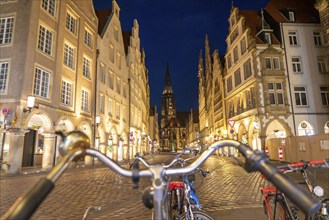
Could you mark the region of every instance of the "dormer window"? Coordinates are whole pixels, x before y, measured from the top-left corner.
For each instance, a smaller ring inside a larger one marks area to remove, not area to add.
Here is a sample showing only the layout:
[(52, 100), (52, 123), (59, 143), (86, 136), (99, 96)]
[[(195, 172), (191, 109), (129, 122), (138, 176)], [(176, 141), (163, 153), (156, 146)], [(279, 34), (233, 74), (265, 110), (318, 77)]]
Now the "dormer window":
[(290, 11), (288, 13), (289, 17), (289, 21), (295, 21), (295, 17), (294, 12)]
[(264, 40), (266, 44), (271, 44), (271, 33), (264, 33)]

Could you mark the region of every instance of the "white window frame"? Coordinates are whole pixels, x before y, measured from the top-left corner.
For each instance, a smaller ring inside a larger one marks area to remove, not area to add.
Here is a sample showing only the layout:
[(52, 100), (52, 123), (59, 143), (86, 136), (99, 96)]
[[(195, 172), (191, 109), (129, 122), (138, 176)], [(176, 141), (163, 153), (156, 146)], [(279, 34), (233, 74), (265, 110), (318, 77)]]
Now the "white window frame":
[(313, 33), (313, 37), (315, 46), (322, 46), (322, 42), (321, 33), (320, 31), (314, 31)]
[[(301, 57), (291, 57), (291, 61), (293, 73), (302, 73), (302, 64)], [(295, 61), (293, 59), (299, 59)]]
[(273, 69), (278, 70), (280, 69), (280, 61), (279, 57), (274, 57), (272, 58), (273, 64)]
[(63, 64), (69, 68), (73, 70), (75, 69), (75, 58), (76, 48), (71, 44), (67, 42), (64, 42), (64, 46), (63, 53), (64, 51), (63, 60)]
[(87, 46), (92, 49), (93, 47), (92, 43), (93, 41), (93, 36), (91, 32), (87, 29), (85, 29), (84, 38), (84, 44)]
[(113, 109), (112, 111), (112, 99), (108, 98), (107, 108), (108, 116), (110, 117), (114, 116), (112, 114)]
[(288, 17), (289, 21), (295, 21), (295, 16), (294, 12), (290, 11), (288, 13)]
[(117, 77), (116, 82), (116, 90), (118, 94), (121, 94), (121, 79)]
[(118, 103), (116, 103), (116, 107), (115, 111), (116, 119), (118, 119), (119, 121), (120, 117), (120, 104)]
[(91, 59), (86, 56), (83, 56), (83, 76), (87, 78), (87, 79), (91, 79)]
[(9, 80), (9, 76), (10, 62), (8, 61), (0, 61), (0, 94), (6, 94), (7, 92), (8, 84)]
[(67, 11), (66, 14), (66, 26), (65, 24), (66, 29), (74, 35), (76, 36), (78, 31), (78, 20), (71, 12)]
[[(270, 105), (276, 105), (276, 106), (280, 105), (280, 106), (284, 105), (285, 101), (284, 100), (283, 86), (281, 82), (268, 82), (268, 90)], [(272, 97), (273, 99), (270, 98)]]
[(289, 45), (292, 46), (298, 46), (298, 39), (297, 32), (295, 31), (288, 31)]
[(265, 69), (272, 69), (273, 68), (272, 65), (273, 67), (271, 57), (265, 57)]
[[(296, 106), (304, 107), (309, 105), (308, 104), (307, 91), (305, 86), (295, 86), (294, 89), (294, 93)], [(301, 90), (296, 91), (296, 88), (303, 89)], [(303, 103), (302, 99), (305, 99), (306, 103)], [(297, 101), (297, 100), (299, 100), (298, 104)]]
[(85, 89), (82, 89), (81, 92), (81, 110), (87, 112), (89, 111), (89, 91)]
[(109, 88), (113, 90), (114, 88), (114, 76), (112, 72), (109, 72), (108, 77), (108, 84)]
[(0, 18), (0, 46), (9, 45), (13, 42), (13, 38), (14, 32), (13, 33), (14, 28), (14, 24), (15, 20), (14, 16), (10, 16), (8, 17), (4, 17)]
[(41, 8), (46, 12), (53, 17), (55, 17), (56, 13), (56, 4), (57, 0), (42, 0), (41, 3)]
[(54, 31), (50, 30), (49, 28), (42, 24), (39, 25), (38, 44), (38, 50), (45, 54), (46, 54), (52, 57), (53, 55), (53, 51), (54, 35), (55, 37)]
[(69, 81), (62, 79), (61, 88), (61, 104), (67, 105), (68, 106), (72, 106), (72, 102), (73, 88), (73, 84)]
[(50, 84), (50, 79), (51, 75), (50, 72), (47, 71), (42, 68), (38, 67), (35, 67), (34, 80), (33, 91), (33, 95), (47, 99), (49, 98)]
[(102, 62), (100, 65), (100, 72), (99, 70), (100, 74), (99, 73), (100, 77), (100, 81), (103, 83), (105, 83), (106, 79), (105, 68), (105, 66)]
[(271, 33), (264, 33), (264, 37), (266, 45), (267, 44), (271, 44), (272, 42), (271, 37)]
[(325, 57), (318, 57), (318, 65), (319, 73), (327, 73), (329, 72), (327, 63), (326, 62)]
[(99, 105), (100, 113), (104, 114), (105, 112), (105, 95), (101, 93), (99, 99)]
[(321, 100), (323, 106), (329, 106), (329, 86), (320, 86)]

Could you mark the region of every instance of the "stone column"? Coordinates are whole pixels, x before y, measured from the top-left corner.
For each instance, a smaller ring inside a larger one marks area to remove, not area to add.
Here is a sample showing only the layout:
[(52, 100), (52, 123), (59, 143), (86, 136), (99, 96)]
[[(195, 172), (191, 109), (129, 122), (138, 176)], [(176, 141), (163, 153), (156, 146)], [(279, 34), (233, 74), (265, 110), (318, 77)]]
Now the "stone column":
[(42, 162), (42, 170), (50, 170), (53, 166), (54, 162), (55, 148), (56, 150), (55, 141), (56, 135), (54, 134), (49, 133), (45, 133), (41, 135), (45, 136), (44, 137), (43, 157)]
[(26, 132), (27, 134), (28, 130), (26, 130), (18, 128), (14, 128), (12, 129), (8, 129), (7, 134), (9, 134), (9, 148), (8, 159), (8, 163), (10, 166), (8, 172), (9, 176), (11, 174), (16, 174), (21, 173), (22, 164), (23, 158), (24, 138)]
[(118, 161), (118, 145), (117, 144), (113, 144), (112, 147), (112, 158), (114, 161)]
[(128, 147), (125, 143), (125, 145), (123, 145), (123, 160), (128, 160), (128, 156), (129, 158), (128, 153)]

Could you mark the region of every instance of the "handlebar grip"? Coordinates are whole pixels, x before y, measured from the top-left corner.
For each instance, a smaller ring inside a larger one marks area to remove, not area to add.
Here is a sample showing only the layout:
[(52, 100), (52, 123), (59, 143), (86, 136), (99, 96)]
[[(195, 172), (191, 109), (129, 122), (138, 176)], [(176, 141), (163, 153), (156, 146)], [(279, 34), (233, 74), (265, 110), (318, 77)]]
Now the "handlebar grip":
[(42, 178), (28, 193), (24, 198), (18, 201), (19, 202), (12, 205), (12, 206), (5, 215), (4, 219), (29, 219), (37, 208), (47, 196), (51, 191), (54, 187), (54, 183), (50, 180), (46, 178)]
[(295, 204), (308, 216), (312, 216), (321, 208), (321, 204), (319, 200), (312, 196), (312, 194), (300, 186), (295, 183), (290, 179), (286, 176), (281, 173), (268, 162), (265, 160), (261, 163), (260, 163), (258, 168), (261, 173), (279, 189)]

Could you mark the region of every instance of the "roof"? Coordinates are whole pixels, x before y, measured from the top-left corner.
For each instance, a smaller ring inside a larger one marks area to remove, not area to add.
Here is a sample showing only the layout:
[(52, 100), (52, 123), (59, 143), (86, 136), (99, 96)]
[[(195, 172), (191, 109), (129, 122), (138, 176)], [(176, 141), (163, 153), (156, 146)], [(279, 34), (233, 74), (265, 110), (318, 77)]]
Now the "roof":
[(126, 55), (128, 54), (128, 49), (130, 45), (130, 37), (132, 36), (132, 32), (130, 31), (123, 31), (122, 33), (123, 37), (123, 41)]
[[(266, 43), (263, 39), (259, 33), (262, 29), (262, 20), (261, 11), (259, 10), (239, 10), (239, 14), (245, 18), (245, 24), (250, 30), (251, 34), (255, 39), (257, 44), (262, 44)], [(266, 29), (272, 31), (267, 32), (271, 34), (272, 44), (279, 44), (279, 42), (273, 34), (272, 32), (273, 27), (270, 26), (270, 29)], [(264, 18), (266, 23), (268, 23), (268, 21)]]
[(103, 9), (99, 10), (95, 10), (96, 15), (98, 18), (98, 34), (100, 35), (102, 34), (104, 29), (106, 29), (106, 25), (109, 18), (112, 12), (112, 10), (110, 9)]
[[(277, 22), (282, 23), (320, 23), (318, 11), (316, 10), (314, 6), (316, 2), (316, 0), (270, 0), (268, 4), (266, 5), (265, 9)], [(293, 11), (295, 15), (295, 21), (290, 21), (287, 17), (288, 11)]]

